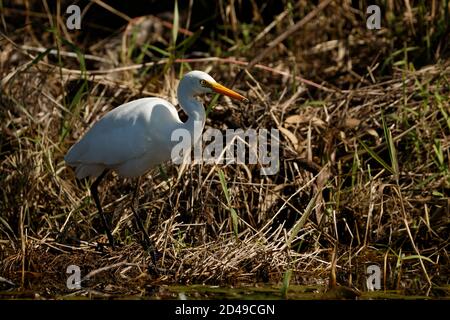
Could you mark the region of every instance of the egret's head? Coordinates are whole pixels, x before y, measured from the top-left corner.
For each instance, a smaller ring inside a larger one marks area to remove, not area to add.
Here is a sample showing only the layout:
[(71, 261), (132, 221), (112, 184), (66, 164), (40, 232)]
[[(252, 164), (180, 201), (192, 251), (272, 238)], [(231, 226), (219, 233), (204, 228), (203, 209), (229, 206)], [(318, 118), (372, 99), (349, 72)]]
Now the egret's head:
[(212, 93), (214, 92), (228, 96), (231, 98), (244, 102), (248, 102), (248, 99), (236, 92), (216, 82), (211, 76), (204, 72), (195, 70), (187, 73), (183, 76), (182, 82), (186, 82), (186, 88), (189, 88), (195, 95), (199, 95), (207, 93)]

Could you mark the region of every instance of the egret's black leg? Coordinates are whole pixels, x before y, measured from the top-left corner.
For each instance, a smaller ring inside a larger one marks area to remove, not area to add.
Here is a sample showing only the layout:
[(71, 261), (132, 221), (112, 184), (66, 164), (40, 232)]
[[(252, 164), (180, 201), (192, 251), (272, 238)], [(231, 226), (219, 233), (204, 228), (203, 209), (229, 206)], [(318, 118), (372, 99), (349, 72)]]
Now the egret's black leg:
[(139, 215), (138, 214), (138, 204), (139, 192), (141, 180), (140, 176), (137, 181), (135, 190), (133, 195), (131, 208), (132, 206), (132, 211), (134, 215), (138, 226), (143, 235), (143, 239), (142, 243), (144, 250), (149, 251), (154, 265), (156, 268), (156, 264), (158, 257), (158, 253), (154, 244), (150, 238), (147, 232)]
[(105, 216), (102, 209), (100, 201), (98, 195), (98, 187), (102, 179), (106, 176), (109, 171), (108, 169), (105, 169), (97, 178), (93, 183), (91, 186), (90, 190), (95, 203), (102, 220), (103, 226), (109, 242), (112, 248), (116, 247), (115, 246), (114, 243), (114, 239), (112, 235)]

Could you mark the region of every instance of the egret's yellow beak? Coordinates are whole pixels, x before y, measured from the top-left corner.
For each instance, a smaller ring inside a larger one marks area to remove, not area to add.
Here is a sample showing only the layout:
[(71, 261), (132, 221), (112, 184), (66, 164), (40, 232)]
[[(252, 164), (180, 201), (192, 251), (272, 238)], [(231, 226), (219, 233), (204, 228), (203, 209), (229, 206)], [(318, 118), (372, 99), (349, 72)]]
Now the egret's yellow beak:
[(228, 96), (228, 97), (241, 101), (241, 102), (248, 103), (249, 101), (247, 98), (232, 90), (218, 83), (209, 83), (212, 90), (216, 92), (217, 93)]

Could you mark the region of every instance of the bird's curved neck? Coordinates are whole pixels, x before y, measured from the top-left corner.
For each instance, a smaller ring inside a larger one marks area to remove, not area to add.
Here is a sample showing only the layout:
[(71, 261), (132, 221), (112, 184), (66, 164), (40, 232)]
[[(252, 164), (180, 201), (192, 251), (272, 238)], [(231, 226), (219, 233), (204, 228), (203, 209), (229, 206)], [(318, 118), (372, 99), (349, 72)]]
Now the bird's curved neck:
[(206, 115), (205, 110), (203, 106), (194, 96), (193, 92), (187, 86), (183, 81), (181, 81), (178, 88), (177, 95), (178, 101), (181, 107), (186, 113), (188, 115), (188, 119), (184, 125), (185, 128), (190, 132), (194, 142), (195, 142), (199, 139), (205, 123), (206, 119)]

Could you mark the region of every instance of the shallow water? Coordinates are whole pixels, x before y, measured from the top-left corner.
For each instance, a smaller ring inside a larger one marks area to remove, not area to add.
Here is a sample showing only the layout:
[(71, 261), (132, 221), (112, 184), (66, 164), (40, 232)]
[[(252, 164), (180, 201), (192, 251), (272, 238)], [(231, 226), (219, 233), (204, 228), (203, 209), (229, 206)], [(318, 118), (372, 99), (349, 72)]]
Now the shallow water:
[(442, 294), (438, 296), (432, 295), (406, 295), (399, 290), (390, 290), (386, 291), (382, 290), (366, 292), (358, 292), (346, 287), (337, 287), (337, 290), (328, 290), (322, 286), (316, 286), (290, 285), (285, 297), (281, 292), (281, 287), (277, 286), (268, 286), (244, 287), (232, 288), (215, 286), (197, 285), (191, 286), (169, 286), (167, 290), (177, 294), (180, 299), (241, 299), (258, 300), (275, 299), (310, 300), (337, 299), (432, 299), (450, 299), (450, 286), (437, 288)]
[(241, 300), (278, 300), (282, 299), (297, 300), (313, 300), (344, 299), (375, 300), (380, 299), (387, 300), (434, 299), (439, 299), (450, 300), (450, 285), (442, 287), (435, 287), (422, 294), (409, 295), (399, 290), (384, 290), (360, 292), (346, 287), (338, 287), (332, 290), (326, 290), (327, 287), (310, 285), (306, 286), (300, 285), (290, 285), (286, 295), (287, 296), (283, 296), (280, 286), (262, 285), (235, 287), (226, 287), (206, 285), (163, 285), (159, 286), (155, 286), (140, 295), (133, 294), (129, 295), (109, 293), (88, 289), (84, 289), (68, 294), (42, 295), (29, 290), (23, 291), (16, 290), (0, 291), (0, 299), (67, 299), (71, 300), (98, 299), (154, 299), (163, 300), (167, 299), (188, 300), (218, 299)]

